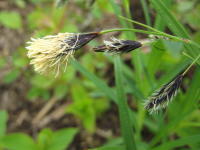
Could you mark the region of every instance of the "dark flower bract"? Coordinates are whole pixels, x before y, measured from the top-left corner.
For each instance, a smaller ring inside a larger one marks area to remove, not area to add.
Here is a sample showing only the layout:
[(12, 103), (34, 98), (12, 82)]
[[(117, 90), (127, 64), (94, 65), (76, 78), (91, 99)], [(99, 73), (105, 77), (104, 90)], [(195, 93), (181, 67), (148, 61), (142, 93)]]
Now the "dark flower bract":
[(112, 38), (111, 41), (104, 41), (104, 45), (101, 45), (92, 49), (96, 52), (104, 52), (117, 54), (120, 53), (126, 53), (138, 48), (142, 46), (142, 44), (141, 43), (137, 41), (127, 40), (121, 40), (114, 38)]

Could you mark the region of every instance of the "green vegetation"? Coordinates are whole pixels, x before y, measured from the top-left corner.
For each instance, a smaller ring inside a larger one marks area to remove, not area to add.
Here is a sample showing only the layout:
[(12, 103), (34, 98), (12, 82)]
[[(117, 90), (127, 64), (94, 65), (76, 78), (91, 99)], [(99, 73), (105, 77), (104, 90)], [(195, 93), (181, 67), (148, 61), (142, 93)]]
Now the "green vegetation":
[(68, 147), (71, 142), (76, 134), (78, 130), (74, 128), (64, 128), (60, 130), (54, 132), (50, 129), (45, 129), (41, 130), (35, 142), (31, 137), (23, 133), (17, 133), (5, 134), (6, 126), (7, 115), (4, 111), (0, 112), (1, 122), (1, 126), (0, 128), (1, 132), (0, 147), (3, 148), (15, 150), (47, 150), (45, 149), (52, 150), (62, 150)]
[[(73, 1), (67, 0), (13, 0), (9, 2), (3, 0), (1, 7), (5, 7), (0, 13), (0, 25), (2, 32), (0, 39), (2, 50), (0, 57), (0, 68), (1, 72), (0, 79), (1, 98), (0, 108), (5, 110), (0, 112), (0, 150), (63, 150), (67, 149), (114, 150), (162, 150), (187, 149), (196, 150), (200, 148), (200, 119), (199, 114), (200, 86), (200, 58), (200, 27), (199, 23), (200, 3), (196, 0), (184, 0), (180, 2), (168, 0), (143, 0), (136, 2), (128, 0), (122, 0), (117, 3), (113, 0), (77, 0)], [(61, 32), (73, 32), (80, 33), (98, 31), (103, 35), (93, 40), (74, 55), (76, 59), (71, 59), (65, 72), (56, 78), (52, 75), (47, 76), (41, 75), (35, 72), (27, 57), (26, 42), (32, 37), (36, 38)], [(166, 108), (155, 113), (151, 114), (144, 108), (144, 104), (152, 93), (184, 71), (191, 64), (187, 71), (177, 94)], [(126, 39), (139, 41), (146, 40), (152, 40), (147, 45), (126, 54), (118, 55), (108, 55), (93, 52), (90, 48), (102, 44), (103, 40), (111, 37), (113, 35), (120, 39)], [(158, 38), (153, 40), (148, 36), (157, 34)], [(12, 42), (9, 36), (13, 36)]]

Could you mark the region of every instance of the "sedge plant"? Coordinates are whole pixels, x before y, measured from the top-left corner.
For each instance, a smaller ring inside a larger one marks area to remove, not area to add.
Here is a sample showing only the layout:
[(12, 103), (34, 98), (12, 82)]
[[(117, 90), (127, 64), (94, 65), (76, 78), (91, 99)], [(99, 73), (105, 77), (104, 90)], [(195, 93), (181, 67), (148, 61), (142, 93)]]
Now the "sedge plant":
[[(112, 32), (127, 32), (140, 33), (148, 35), (154, 35), (161, 38), (165, 37), (172, 41), (182, 42), (187, 45), (191, 45), (200, 48), (199, 44), (187, 38), (183, 38), (178, 36), (171, 35), (139, 22), (125, 18), (126, 17), (118, 16), (126, 21), (142, 26), (148, 30), (135, 29), (131, 28), (118, 28), (103, 30), (99, 32), (83, 33), (60, 33), (56, 35), (48, 36), (38, 39), (34, 39), (30, 42), (28, 42), (29, 46), (27, 47), (28, 51), (28, 57), (32, 59), (30, 63), (34, 65), (36, 71), (43, 74), (47, 74), (53, 70), (56, 72), (56, 76), (60, 73), (61, 67), (64, 63), (66, 68), (68, 59), (73, 57), (75, 51), (76, 51), (91, 41), (99, 36)], [(123, 141), (127, 150), (132, 150), (137, 149), (137, 145), (135, 142), (131, 120), (130, 114), (130, 110), (127, 103), (125, 93), (123, 89), (123, 73), (121, 61), (118, 55), (115, 59), (115, 69), (116, 91), (117, 95), (112, 92), (106, 91), (111, 98), (117, 103), (119, 110), (120, 123), (122, 136), (123, 136)], [(149, 98), (144, 107), (151, 112), (156, 111), (167, 106), (167, 105), (172, 99), (176, 94), (180, 86), (184, 76), (193, 65), (199, 61), (200, 55), (198, 55), (189, 66), (185, 70), (183, 73), (177, 75), (173, 80), (169, 82), (164, 85)], [(126, 53), (130, 51), (140, 47), (147, 43), (141, 43), (138, 41), (136, 41), (114, 39), (111, 41), (105, 41), (104, 44), (94, 48), (93, 50), (96, 52), (110, 52), (116, 54)], [(79, 68), (81, 72), (93, 80), (97, 81), (97, 86), (101, 88), (104, 92), (106, 90), (102, 88), (104, 85), (104, 83), (100, 83), (96, 77), (92, 75), (87, 73), (82, 69), (78, 66), (77, 62), (71, 62), (75, 67)], [(185, 54), (191, 58), (193, 58), (189, 54)]]

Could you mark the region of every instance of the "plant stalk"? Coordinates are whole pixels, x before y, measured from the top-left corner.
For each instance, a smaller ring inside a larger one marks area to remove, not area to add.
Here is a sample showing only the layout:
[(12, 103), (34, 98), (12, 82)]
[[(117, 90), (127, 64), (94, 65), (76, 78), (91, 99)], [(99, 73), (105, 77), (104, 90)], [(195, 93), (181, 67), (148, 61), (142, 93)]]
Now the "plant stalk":
[(154, 32), (150, 31), (147, 31), (138, 29), (122, 28), (115, 28), (113, 29), (109, 29), (100, 31), (99, 34), (104, 34), (112, 32), (123, 31), (128, 31), (140, 33), (151, 35), (154, 35), (167, 37), (176, 41), (178, 41), (188, 43), (194, 44), (193, 42), (187, 39), (180, 38), (166, 33), (158, 31), (152, 31)]
[(184, 76), (190, 69), (198, 60), (200, 57), (200, 53), (196, 58), (186, 69), (182, 74)]

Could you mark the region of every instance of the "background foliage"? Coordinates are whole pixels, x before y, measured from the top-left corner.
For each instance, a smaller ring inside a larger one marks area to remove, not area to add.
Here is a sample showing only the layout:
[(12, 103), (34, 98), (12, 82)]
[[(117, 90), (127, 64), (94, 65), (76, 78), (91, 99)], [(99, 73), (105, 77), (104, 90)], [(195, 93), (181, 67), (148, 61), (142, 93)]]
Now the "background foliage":
[[(104, 39), (114, 36), (124, 39), (141, 40), (149, 37), (131, 32), (115, 33), (108, 34), (93, 41), (79, 51), (75, 56), (77, 60), (72, 60), (68, 66), (67, 71), (58, 78), (51, 76), (43, 76), (34, 72), (26, 55), (25, 42), (32, 37), (39, 37), (60, 32), (86, 32), (119, 27), (134, 28), (133, 24), (117, 17), (121, 15), (139, 21), (165, 32), (185, 38), (190, 38), (198, 43), (200, 42), (200, 16), (200, 4), (198, 0), (148, 0), (135, 1), (123, 0), (119, 1), (109, 0), (77, 0), (73, 1), (67, 0), (2, 0), (0, 4), (0, 85), (0, 149), (19, 150), (55, 150), (74, 149), (121, 150), (135, 147), (140, 150), (150, 149), (154, 150), (187, 149), (196, 150), (200, 148), (200, 119), (199, 114), (200, 86), (200, 70), (198, 65), (192, 68), (186, 77), (177, 96), (167, 109), (156, 114), (150, 115), (144, 110), (143, 105), (144, 101), (153, 91), (169, 81), (185, 68), (192, 61), (182, 54), (182, 51), (188, 52), (193, 58), (199, 54), (200, 49), (182, 43), (160, 39), (150, 45), (119, 57), (100, 54), (96, 54), (90, 50), (92, 46), (98, 45)], [(120, 126), (120, 122), (126, 122)]]

